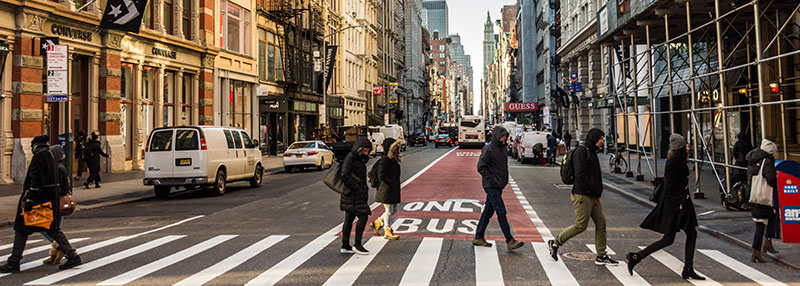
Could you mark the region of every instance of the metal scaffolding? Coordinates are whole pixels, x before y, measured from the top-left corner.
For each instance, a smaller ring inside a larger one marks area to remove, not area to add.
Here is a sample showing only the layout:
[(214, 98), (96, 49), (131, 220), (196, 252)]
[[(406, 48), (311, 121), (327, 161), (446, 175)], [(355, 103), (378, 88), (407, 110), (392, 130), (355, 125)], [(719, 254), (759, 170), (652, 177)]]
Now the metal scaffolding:
[(671, 133), (685, 134), (691, 145), (690, 158), (694, 165), (695, 197), (704, 197), (700, 185), (700, 172), (703, 165), (710, 165), (721, 188), (730, 190), (732, 172), (745, 168), (732, 164), (730, 147), (737, 132), (745, 132), (756, 147), (762, 139), (770, 139), (779, 145), (778, 159), (800, 160), (800, 113), (800, 1), (774, 1), (670, 0), (658, 1), (600, 42), (609, 52), (609, 93), (615, 98), (613, 120), (624, 131), (615, 130), (613, 136), (623, 133), (623, 149), (627, 154), (629, 170), (621, 170), (631, 176), (630, 157), (633, 153), (640, 158), (636, 171), (637, 179), (642, 177), (642, 156), (654, 178), (658, 177), (657, 159), (666, 147), (662, 140)]

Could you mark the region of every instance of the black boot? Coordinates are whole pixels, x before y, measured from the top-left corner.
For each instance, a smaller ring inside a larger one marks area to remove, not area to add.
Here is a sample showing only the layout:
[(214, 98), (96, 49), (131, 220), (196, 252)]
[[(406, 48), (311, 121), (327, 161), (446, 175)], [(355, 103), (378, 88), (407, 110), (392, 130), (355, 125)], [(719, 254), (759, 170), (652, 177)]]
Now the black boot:
[(19, 273), (20, 271), (20, 266), (19, 262), (16, 263), (8, 262), (7, 263), (1, 266), (0, 267), (0, 273)]
[(630, 275), (633, 275), (633, 271), (636, 264), (638, 264), (641, 260), (641, 258), (638, 253), (629, 253), (626, 255), (627, 263), (627, 267)]
[(683, 271), (681, 275), (683, 279), (703, 280), (706, 280), (706, 278), (701, 276), (696, 273), (695, 272), (692, 267), (684, 267)]
[(85, 188), (88, 189), (89, 189), (89, 181), (87, 180), (84, 184)]
[(63, 264), (59, 266), (59, 269), (62, 270), (70, 269), (82, 264), (82, 263), (81, 259), (79, 255), (76, 254), (72, 256), (67, 258), (67, 261)]
[(95, 183), (95, 188), (100, 188), (102, 187), (98, 184), (100, 183)]

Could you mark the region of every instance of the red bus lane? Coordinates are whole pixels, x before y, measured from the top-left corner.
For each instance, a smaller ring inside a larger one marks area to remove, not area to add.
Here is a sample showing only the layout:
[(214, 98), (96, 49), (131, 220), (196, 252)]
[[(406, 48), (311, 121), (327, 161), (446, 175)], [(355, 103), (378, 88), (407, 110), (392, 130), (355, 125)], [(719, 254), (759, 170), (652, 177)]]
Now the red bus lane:
[[(453, 239), (472, 240), (486, 197), (481, 184), (481, 178), (476, 168), (481, 150), (463, 150), (457, 149), (447, 155), (402, 189), (402, 200), (397, 212), (393, 217), (395, 221), (392, 226), (395, 233), (404, 237), (440, 237)], [(507, 210), (507, 217), (517, 240), (529, 242), (543, 242), (542, 238), (510, 186), (506, 186), (503, 192), (503, 197)], [(486, 240), (505, 241), (494, 215), (486, 232)], [(371, 215), (370, 223), (384, 212), (383, 206), (377, 206)], [(364, 235), (370, 235), (371, 231), (367, 231)]]

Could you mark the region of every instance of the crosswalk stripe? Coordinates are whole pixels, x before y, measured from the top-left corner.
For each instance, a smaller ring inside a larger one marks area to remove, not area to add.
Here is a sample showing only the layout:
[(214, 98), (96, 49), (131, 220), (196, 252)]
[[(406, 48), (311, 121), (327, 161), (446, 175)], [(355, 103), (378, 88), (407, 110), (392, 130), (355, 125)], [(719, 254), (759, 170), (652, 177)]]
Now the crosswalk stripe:
[(235, 235), (220, 235), (173, 254), (142, 266), (99, 283), (96, 285), (123, 285), (147, 275), (191, 257), (222, 243), (237, 236)]
[(324, 286), (353, 285), (362, 272), (366, 269), (369, 264), (382, 249), (384, 247), (388, 240), (381, 237), (371, 237), (364, 246), (369, 251), (369, 255), (362, 255), (354, 254), (322, 285)]
[(173, 285), (176, 286), (180, 286), (201, 285), (227, 272), (250, 259), (286, 238), (289, 236), (287, 235), (273, 235), (255, 243), (231, 256), (206, 269), (191, 276)]
[(418, 286), (429, 285), (434, 273), (442, 247), (443, 238), (437, 238), (425, 237), (422, 241), (407, 268), (399, 284), (401, 286)]
[[(0, 245), (0, 250), (4, 250), (13, 247), (13, 243), (10, 244)], [(31, 245), (29, 244), (37, 243), (42, 241), (41, 239), (38, 239), (34, 240), (28, 240), (26, 245)], [(4, 260), (5, 259), (0, 259), (0, 260)]]
[(497, 251), (495, 241), (487, 241), (493, 245), (490, 247), (474, 246), (475, 262), (476, 286), (495, 285), (504, 285), (504, 281)]
[[(655, 252), (649, 255), (664, 265), (671, 270), (679, 275), (682, 273), (683, 267), (683, 262), (682, 262), (673, 256), (662, 250), (660, 250)], [(695, 272), (701, 276), (706, 276), (706, 280), (701, 281), (690, 279), (688, 281), (693, 284), (698, 286), (711, 285), (722, 285), (703, 274), (698, 271)], [(644, 249), (645, 247), (640, 246), (640, 249)]]
[(264, 285), (269, 286), (274, 285), (302, 264), (324, 248), (338, 237), (336, 235), (342, 228), (341, 224), (321, 235), (280, 262), (250, 281), (245, 285), (249, 286)]
[[(28, 253), (28, 254), (32, 253), (41, 252), (39, 251), (49, 250), (51, 247), (50, 243), (46, 245), (40, 246), (25, 250), (24, 253)], [(69, 239), (70, 243), (75, 243), (87, 240), (90, 238), (78, 238), (76, 239)], [(10, 255), (11, 254), (8, 255), (0, 256), (0, 261), (5, 261)]]
[(699, 250), (700, 252), (740, 274), (761, 285), (776, 286), (774, 285), (789, 286), (753, 268), (730, 257), (717, 250)]
[(49, 285), (80, 274), (121, 260), (181, 238), (185, 237), (185, 235), (169, 235), (137, 246), (99, 259), (68, 270), (64, 270), (36, 280), (24, 284), (26, 285)]
[[(636, 272), (634, 271), (632, 276), (627, 271), (627, 263), (624, 261), (620, 261), (618, 265), (614, 266), (610, 265), (606, 265), (606, 267), (617, 279), (620, 283), (627, 286), (630, 285), (643, 285), (645, 286), (650, 285), (647, 281)], [(597, 254), (595, 244), (585, 244), (593, 253)], [(606, 252), (610, 255), (614, 255), (614, 251), (607, 247)]]

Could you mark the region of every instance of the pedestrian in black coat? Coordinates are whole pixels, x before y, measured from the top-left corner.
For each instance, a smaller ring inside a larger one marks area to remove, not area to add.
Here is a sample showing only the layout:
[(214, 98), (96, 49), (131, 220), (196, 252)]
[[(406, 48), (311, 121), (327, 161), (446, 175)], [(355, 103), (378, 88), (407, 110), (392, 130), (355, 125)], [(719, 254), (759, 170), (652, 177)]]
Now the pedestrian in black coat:
[[(12, 252), (6, 264), (0, 266), (0, 273), (20, 273), (20, 262), (29, 235), (36, 232), (44, 232), (58, 243), (61, 249), (65, 253), (68, 260), (60, 269), (68, 269), (81, 264), (80, 258), (70, 244), (60, 228), (59, 197), (59, 175), (56, 160), (51, 152), (48, 143), (50, 138), (46, 135), (39, 135), (32, 140), (33, 157), (28, 168), (19, 202), (17, 208), (14, 226), (15, 235)], [(49, 202), (52, 211), (53, 219), (48, 228), (25, 225), (23, 212), (30, 212), (32, 208)]]
[(391, 226), (393, 221), (391, 215), (397, 212), (397, 207), (401, 200), (401, 184), (400, 180), (402, 159), (401, 150), (404, 141), (388, 138), (383, 141), (383, 147), (386, 152), (374, 166), (372, 171), (377, 172), (376, 176), (379, 180), (375, 198), (375, 201), (383, 204), (385, 210), (383, 214), (372, 223), (371, 226), (376, 235), (380, 236), (380, 230), (383, 229), (384, 233), (384, 238), (392, 240), (400, 238), (392, 232)]
[[(747, 167), (747, 162), (746, 155), (754, 148), (747, 138), (743, 132), (737, 134), (737, 139), (732, 150), (732, 154), (734, 158), (735, 165), (741, 167)], [(746, 171), (737, 169), (735, 171), (736, 181), (742, 181), (747, 178)]]
[[(757, 262), (762, 263), (767, 261), (762, 257), (763, 252), (779, 253), (773, 248), (771, 239), (776, 238), (780, 238), (780, 228), (776, 214), (779, 210), (778, 199), (777, 176), (775, 165), (775, 160), (773, 156), (777, 151), (777, 145), (769, 140), (763, 139), (759, 149), (754, 149), (746, 155), (748, 166), (747, 174), (751, 182), (753, 177), (758, 176), (763, 166), (763, 170), (761, 174), (768, 184), (772, 189), (772, 206), (750, 203), (751, 214), (756, 226), (752, 245), (751, 262)], [(753, 194), (752, 188), (756, 187), (750, 182), (751, 190), (750, 194)], [(766, 233), (767, 240), (763, 239)]]
[[(340, 210), (345, 212), (345, 217), (342, 234), (342, 244), (341, 253), (356, 253), (364, 255), (370, 253), (362, 246), (362, 235), (371, 211), (368, 202), (369, 197), (368, 190), (366, 165), (369, 159), (369, 155), (372, 149), (372, 144), (365, 138), (359, 138), (354, 145), (352, 150), (343, 161), (341, 168), (341, 177), (344, 184), (344, 189), (341, 195), (340, 204)], [(352, 248), (350, 245), (350, 235), (355, 218), (359, 218), (356, 227), (355, 242)]]
[(694, 207), (688, 189), (688, 177), (690, 173), (688, 166), (688, 145), (686, 139), (678, 134), (671, 134), (670, 139), (670, 149), (665, 169), (662, 193), (655, 207), (640, 225), (640, 227), (664, 234), (662, 239), (651, 244), (640, 252), (628, 253), (626, 257), (628, 261), (628, 270), (631, 275), (636, 264), (649, 255), (672, 244), (678, 231), (683, 230), (687, 236), (685, 247), (684, 264), (682, 275), (683, 279), (705, 280), (705, 278), (698, 275), (693, 269), (693, 258), (696, 245), (697, 233), (696, 228), (698, 224)]
[(86, 144), (84, 152), (85, 160), (88, 166), (89, 171), (90, 175), (84, 183), (85, 188), (89, 189), (89, 184), (94, 182), (96, 188), (100, 188), (99, 182), (102, 181), (99, 174), (100, 170), (100, 156), (107, 158), (110, 156), (104, 152), (101, 147), (101, 144), (96, 133), (92, 132), (91, 134), (91, 138)]
[(75, 140), (74, 158), (78, 160), (77, 173), (75, 180), (80, 180), (85, 167), (84, 152), (86, 141), (86, 133), (84, 130), (80, 130)]
[(568, 151), (571, 149), (571, 143), (572, 137), (568, 131), (566, 131), (564, 136), (563, 137), (563, 138), (567, 152)]

